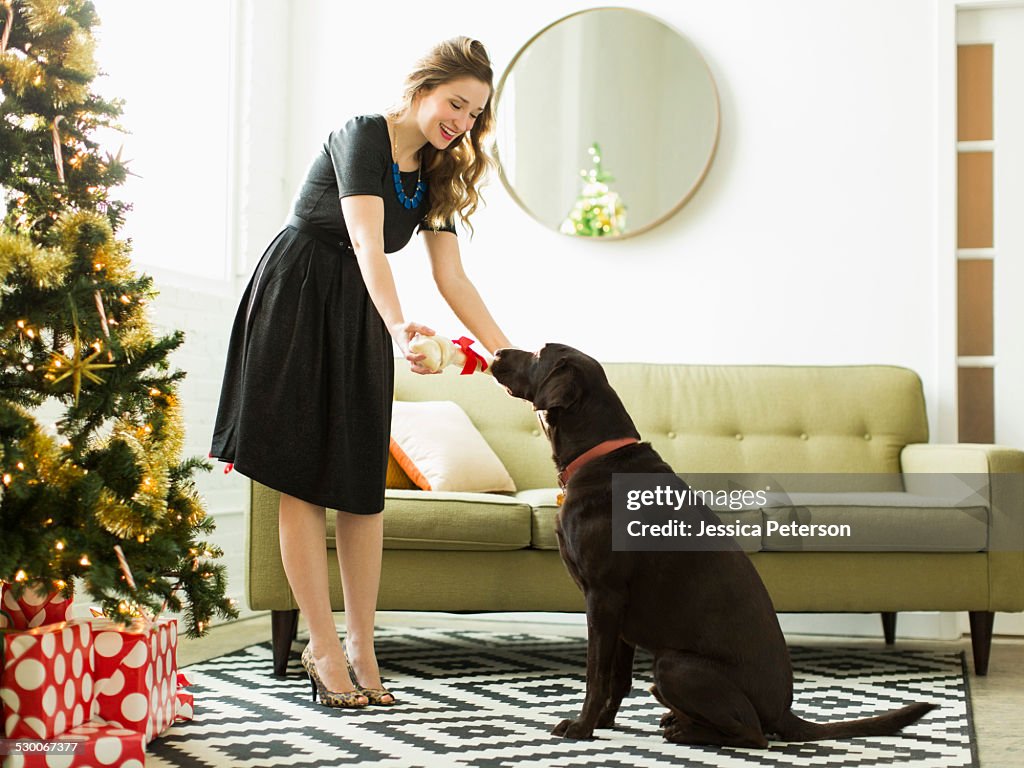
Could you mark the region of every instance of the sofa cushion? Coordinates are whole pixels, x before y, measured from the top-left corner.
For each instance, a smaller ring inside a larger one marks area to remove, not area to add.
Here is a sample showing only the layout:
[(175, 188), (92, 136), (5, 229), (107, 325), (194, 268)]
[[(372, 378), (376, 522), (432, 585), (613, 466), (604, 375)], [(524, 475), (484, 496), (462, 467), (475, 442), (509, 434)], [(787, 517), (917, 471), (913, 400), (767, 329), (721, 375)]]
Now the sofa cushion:
[[(510, 496), (492, 493), (440, 492), (387, 490), (384, 511), (384, 549), (395, 549), (496, 551), (521, 549), (531, 546), (531, 510), (528, 505)], [(335, 547), (334, 515), (328, 515), (328, 546)]]
[(413, 373), (405, 361), (400, 359), (395, 372), (395, 399), (405, 401), (449, 399), (458, 402), (490, 447), (499, 457), (519, 489), (552, 487), (557, 484), (557, 472), (551, 458), (551, 446), (543, 434), (531, 404), (523, 400), (511, 397), (491, 376), (482, 375), (463, 376), (453, 367), (447, 367), (440, 375), (424, 376)]
[(393, 489), (415, 490), (417, 487), (408, 476), (392, 455), (389, 452), (388, 463), (386, 473), (386, 488)]
[[(956, 499), (947, 499), (904, 493), (791, 493), (785, 502), (764, 509), (764, 550), (769, 551), (981, 552), (988, 549), (989, 510), (985, 506), (964, 503)], [(781, 525), (792, 523), (816, 525), (849, 525), (849, 536), (829, 535), (797, 538), (793, 531), (768, 531), (769, 521)]]
[[(929, 438), (921, 378), (908, 369), (890, 366), (712, 366), (623, 363), (603, 363), (608, 379), (621, 397), (642, 436), (679, 472), (872, 473), (891, 482), (875, 491), (900, 490), (900, 451), (909, 443), (925, 443)], [(530, 404), (510, 397), (490, 376), (460, 376), (453, 367), (440, 376), (418, 376), (400, 359), (396, 368), (395, 397), (401, 400), (451, 399), (458, 402), (505, 465), (519, 489), (545, 488), (557, 484), (549, 446)]]
[(872, 490), (899, 490), (900, 452), (907, 443), (928, 442), (928, 432), (923, 390), (919, 377), (910, 370), (888, 366), (709, 366), (604, 363), (608, 379), (623, 400), (641, 434), (677, 472), (765, 472), (769, 473), (842, 472), (876, 473), (880, 480), (889, 472), (893, 484)]
[(500, 460), (459, 405), (450, 401), (419, 401), (415, 402), (393, 401), (390, 453), (413, 482), (422, 490), (445, 491), (515, 491), (515, 484)]
[(514, 497), (531, 507), (531, 546), (536, 549), (547, 550), (559, 550), (555, 530), (555, 519), (558, 513), (557, 497), (560, 492), (558, 488), (543, 488), (520, 491)]

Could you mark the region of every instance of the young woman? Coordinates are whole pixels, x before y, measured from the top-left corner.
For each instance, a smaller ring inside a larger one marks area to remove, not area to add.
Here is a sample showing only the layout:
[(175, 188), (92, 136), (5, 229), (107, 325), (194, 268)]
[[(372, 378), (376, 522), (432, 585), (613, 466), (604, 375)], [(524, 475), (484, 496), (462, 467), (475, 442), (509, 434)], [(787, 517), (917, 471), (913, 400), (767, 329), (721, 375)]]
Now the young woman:
[[(279, 516), (281, 553), (286, 574), (311, 636), (301, 661), (322, 704), (347, 707), (394, 704), (395, 698), (383, 687), (374, 650), (373, 631), (382, 555), (384, 490), (390, 431), (395, 342), (415, 373), (429, 373), (407, 346), (415, 333), (434, 334), (430, 328), (404, 318), (387, 254), (403, 249), (416, 229), (423, 235), (438, 290), (468, 330), (491, 352), (511, 345), (463, 270), (454, 224), (457, 215), (465, 225), (478, 204), (477, 186), (491, 164), (482, 144), (493, 129), (492, 70), (486, 50), (480, 42), (460, 36), (441, 43), (420, 60), (406, 80), (402, 102), (385, 115), (359, 116), (332, 132), (313, 163), (293, 205), (292, 215), (263, 255), (242, 298), (232, 332), (211, 455), (233, 464), (241, 473), (281, 492)], [(337, 509), (336, 538), (343, 587), (347, 630), (344, 649), (335, 628), (328, 589), (325, 512)]]

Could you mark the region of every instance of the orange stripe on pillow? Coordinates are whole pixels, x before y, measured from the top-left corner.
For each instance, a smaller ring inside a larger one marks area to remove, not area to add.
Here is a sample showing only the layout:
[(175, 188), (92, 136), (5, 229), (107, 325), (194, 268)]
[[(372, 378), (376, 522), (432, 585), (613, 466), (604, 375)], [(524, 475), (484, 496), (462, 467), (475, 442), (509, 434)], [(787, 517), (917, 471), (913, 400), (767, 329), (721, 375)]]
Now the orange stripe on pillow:
[(430, 483), (427, 479), (414, 463), (402, 449), (393, 437), (390, 441), (390, 451), (395, 460), (413, 483), (422, 490), (428, 491), (432, 490)]

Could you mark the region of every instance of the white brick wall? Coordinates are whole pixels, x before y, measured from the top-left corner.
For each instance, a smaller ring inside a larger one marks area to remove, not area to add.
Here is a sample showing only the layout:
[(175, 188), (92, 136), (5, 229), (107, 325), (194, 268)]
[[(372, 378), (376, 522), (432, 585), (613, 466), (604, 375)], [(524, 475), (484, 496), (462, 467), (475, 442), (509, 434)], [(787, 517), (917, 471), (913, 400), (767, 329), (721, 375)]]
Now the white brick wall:
[[(171, 357), (171, 365), (188, 373), (179, 386), (186, 430), (185, 455), (208, 456), (230, 332), (238, 301), (230, 284), (203, 281), (142, 266), (142, 270), (153, 275), (159, 295), (150, 307), (150, 317), (155, 333), (166, 334), (178, 329), (185, 332), (185, 342)], [(196, 474), (197, 487), (217, 525), (212, 541), (224, 549), (223, 563), (228, 567), (228, 594), (235, 599), (240, 612), (248, 613), (244, 595), (244, 570), (245, 512), (248, 502), (248, 487), (246, 479), (236, 473), (224, 474), (224, 464), (216, 461), (213, 472)]]

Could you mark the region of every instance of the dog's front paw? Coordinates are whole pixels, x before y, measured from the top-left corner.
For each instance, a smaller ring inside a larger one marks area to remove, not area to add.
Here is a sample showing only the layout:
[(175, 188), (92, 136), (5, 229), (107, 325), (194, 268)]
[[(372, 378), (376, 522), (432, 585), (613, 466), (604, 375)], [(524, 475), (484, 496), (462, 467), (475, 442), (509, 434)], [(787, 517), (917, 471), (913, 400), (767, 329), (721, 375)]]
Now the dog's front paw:
[(675, 714), (671, 711), (665, 713), (662, 717), (660, 721), (660, 726), (663, 728), (673, 725), (677, 722), (677, 718)]
[(598, 717), (595, 728), (602, 729), (609, 729), (615, 727), (615, 719), (618, 707), (614, 708), (616, 709), (608, 708), (604, 709)]
[(571, 739), (579, 739), (584, 740), (593, 738), (593, 729), (585, 726), (581, 720), (566, 719), (562, 721), (553, 729), (552, 734), (558, 736)]

